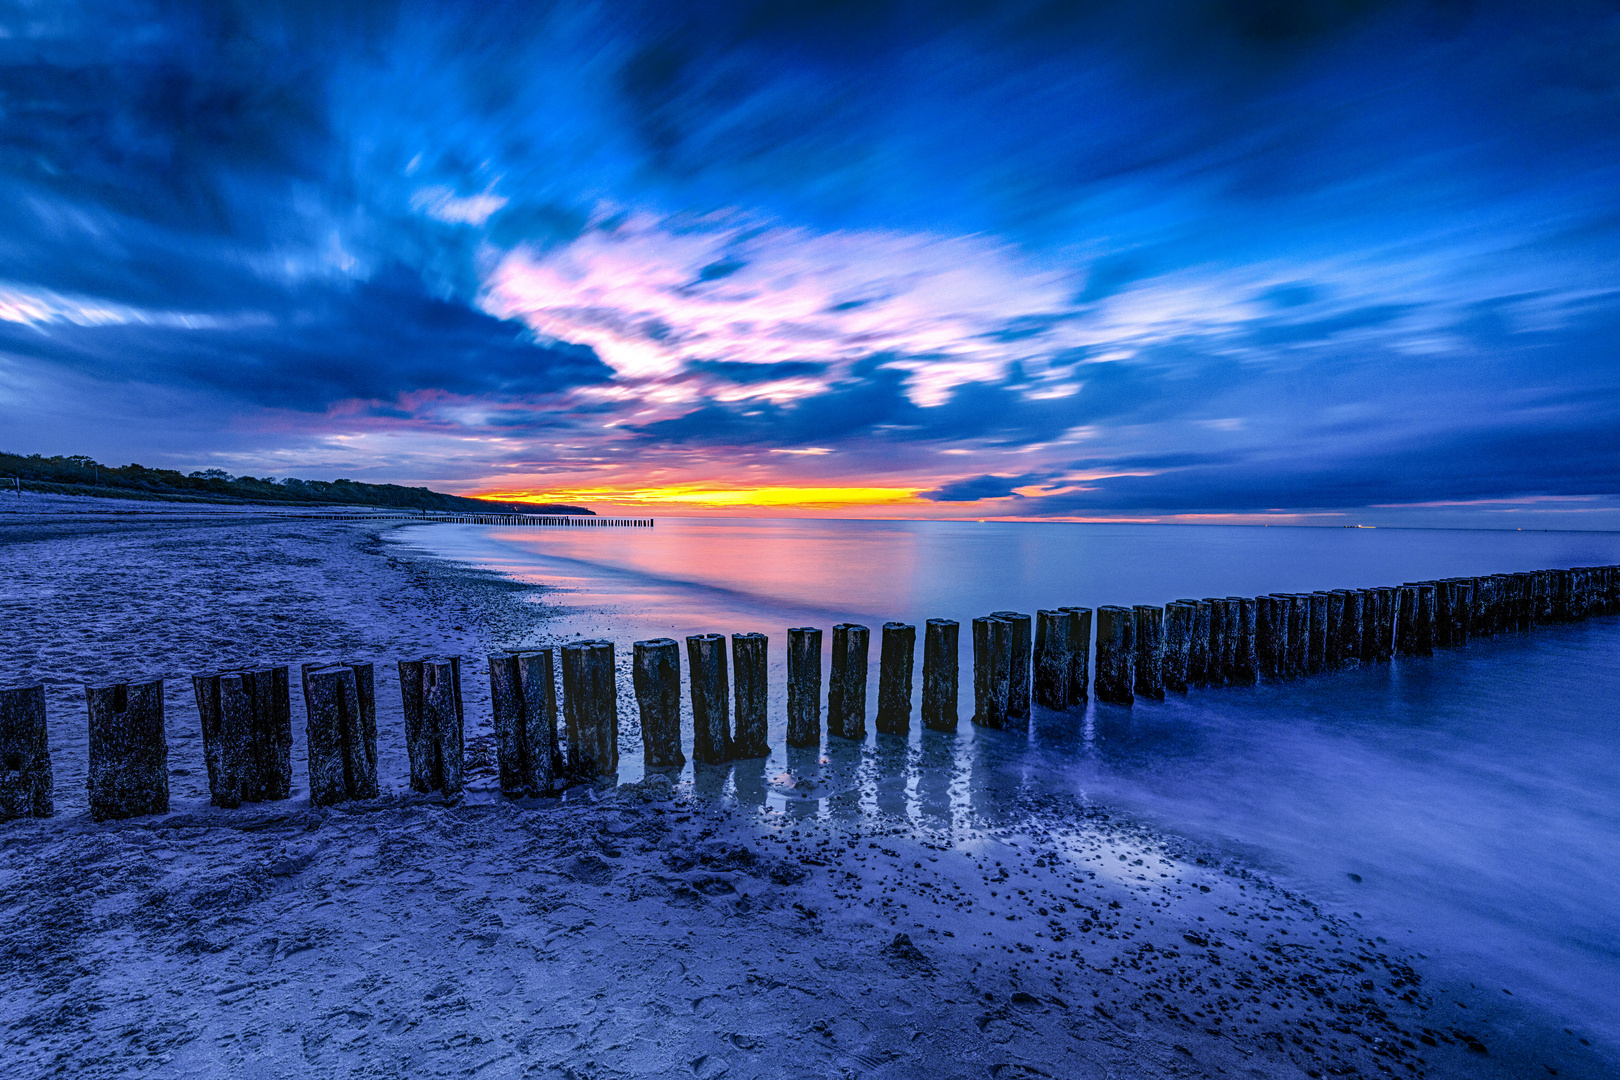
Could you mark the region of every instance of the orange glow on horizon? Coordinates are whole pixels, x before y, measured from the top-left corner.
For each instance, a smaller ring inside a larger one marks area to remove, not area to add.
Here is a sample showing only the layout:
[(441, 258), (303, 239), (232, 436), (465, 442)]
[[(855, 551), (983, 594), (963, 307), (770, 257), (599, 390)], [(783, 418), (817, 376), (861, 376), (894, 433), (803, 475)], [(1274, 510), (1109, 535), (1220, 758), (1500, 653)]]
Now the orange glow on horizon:
[(916, 495), (927, 488), (835, 487), (807, 487), (773, 486), (745, 488), (721, 488), (691, 484), (646, 488), (597, 488), (542, 491), (509, 491), (480, 493), (473, 497), (498, 501), (579, 503), (601, 502), (627, 506), (744, 507), (801, 507), (821, 509), (855, 507), (888, 506), (917, 503)]

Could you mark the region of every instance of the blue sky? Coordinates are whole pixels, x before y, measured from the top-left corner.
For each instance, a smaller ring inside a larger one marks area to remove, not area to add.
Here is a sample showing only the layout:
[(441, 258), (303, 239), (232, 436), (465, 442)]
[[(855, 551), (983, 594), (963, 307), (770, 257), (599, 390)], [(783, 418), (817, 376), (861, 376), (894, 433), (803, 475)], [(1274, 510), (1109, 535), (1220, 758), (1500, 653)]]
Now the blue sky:
[(638, 4), (52, 3), (0, 5), (0, 448), (258, 475), (336, 476), (677, 508), (785, 506), (915, 515), (1213, 518), (1620, 528), (1620, 291), (1620, 16), (1613, 5), (1214, 2), (1118, 4)]

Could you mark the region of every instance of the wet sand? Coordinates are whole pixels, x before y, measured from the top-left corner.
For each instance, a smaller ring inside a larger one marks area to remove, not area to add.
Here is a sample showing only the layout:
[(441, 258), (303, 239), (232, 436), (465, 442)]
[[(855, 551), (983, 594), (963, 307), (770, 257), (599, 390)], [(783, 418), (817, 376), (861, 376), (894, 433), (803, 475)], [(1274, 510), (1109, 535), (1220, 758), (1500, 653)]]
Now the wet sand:
[[(1053, 1077), (1606, 1075), (1575, 1046), (1530, 1059), (1465, 996), (1428, 987), (1421, 960), (1367, 938), (1239, 865), (1203, 858), (1103, 810), (1030, 795), (988, 755), (966, 775), (914, 766), (881, 744), (827, 746), (820, 772), (857, 779), (773, 811), (744, 797), (762, 781), (743, 763), (674, 788), (662, 776), (614, 789), (572, 788), (564, 798), (510, 804), (494, 792), (487, 680), (465, 679), (472, 789), (457, 806), (409, 794), (393, 660), (437, 651), (479, 658), (494, 646), (547, 643), (545, 590), (420, 557), (379, 540), (380, 526), (292, 521), (270, 515), (172, 514), (161, 520), (7, 515), (0, 522), (0, 679), (48, 684), (57, 817), (0, 826), (0, 1022), (18, 1075), (660, 1077)], [(377, 660), (382, 799), (324, 810), (308, 808), (296, 684), (293, 798), (227, 812), (210, 807), (189, 674), (221, 665), (340, 657)], [(85, 814), (84, 681), (143, 673), (166, 676), (173, 813), (97, 826)], [(629, 694), (621, 692), (621, 754), (640, 754)]]

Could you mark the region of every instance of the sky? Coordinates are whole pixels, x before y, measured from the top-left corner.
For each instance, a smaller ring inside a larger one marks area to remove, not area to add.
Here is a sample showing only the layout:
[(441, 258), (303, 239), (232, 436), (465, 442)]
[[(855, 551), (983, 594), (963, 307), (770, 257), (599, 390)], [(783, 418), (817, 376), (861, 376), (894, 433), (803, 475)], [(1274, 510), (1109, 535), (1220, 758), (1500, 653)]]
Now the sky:
[(0, 0), (0, 449), (248, 475), (412, 483), (460, 493), (582, 502), (607, 512), (1473, 525), (1494, 528), (1620, 528), (1620, 10), (1614, 4), (1229, 0), (1098, 2), (420, 3)]

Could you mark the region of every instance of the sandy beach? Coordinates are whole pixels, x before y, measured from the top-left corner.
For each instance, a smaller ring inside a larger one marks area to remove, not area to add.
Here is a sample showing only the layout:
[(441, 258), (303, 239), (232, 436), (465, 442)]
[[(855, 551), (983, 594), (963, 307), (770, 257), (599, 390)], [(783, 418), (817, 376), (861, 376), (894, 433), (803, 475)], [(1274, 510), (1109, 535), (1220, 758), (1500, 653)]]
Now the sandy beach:
[[(774, 810), (719, 796), (724, 769), (676, 786), (663, 777), (514, 804), (495, 792), (485, 652), (508, 645), (549, 645), (545, 589), (424, 557), (380, 540), (389, 523), (324, 523), (250, 512), (200, 513), (0, 515), (0, 680), (47, 685), (57, 816), (0, 825), (0, 1022), (16, 1076), (808, 1077), (1605, 1076), (1580, 1045), (1517, 1037), (1482, 989), (1431, 986), (1422, 963), (1232, 862), (1207, 857), (1100, 808), (1023, 794), (988, 761), (968, 779), (913, 770), (878, 744), (826, 746), (827, 767), (863, 776), (863, 788)], [(343, 657), (377, 662), (381, 798), (322, 810), (309, 808), (296, 680), (292, 798), (230, 811), (210, 807), (190, 674), (210, 668)], [(145, 674), (164, 676), (173, 804), (169, 815), (96, 825), (86, 813), (84, 682)], [(409, 793), (394, 660), (434, 653), (468, 657), (465, 685), (470, 791), (454, 804)], [(622, 642), (620, 753), (641, 753)], [(934, 795), (954, 812), (919, 818), (905, 809), (905, 784)]]

